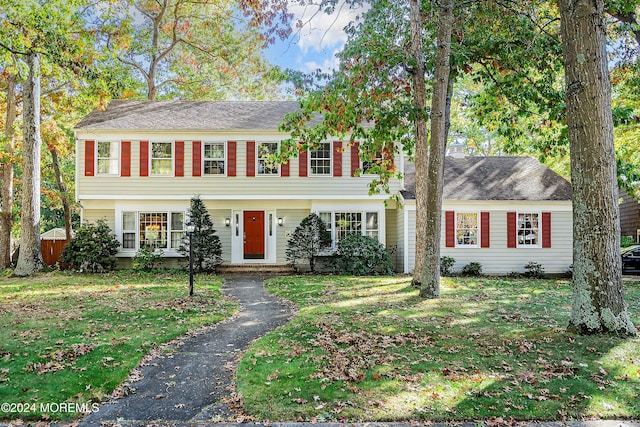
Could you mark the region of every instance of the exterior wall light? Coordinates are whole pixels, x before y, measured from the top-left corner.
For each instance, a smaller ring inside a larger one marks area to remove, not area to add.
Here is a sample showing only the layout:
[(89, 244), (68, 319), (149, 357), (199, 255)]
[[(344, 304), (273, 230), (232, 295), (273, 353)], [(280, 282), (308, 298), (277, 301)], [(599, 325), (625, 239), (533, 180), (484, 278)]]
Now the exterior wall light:
[(228, 227), (231, 225), (231, 218), (227, 217), (226, 217), (224, 221), (225, 226)]
[(282, 217), (278, 217), (277, 220), (278, 226), (283, 226), (284, 222), (284, 219)]

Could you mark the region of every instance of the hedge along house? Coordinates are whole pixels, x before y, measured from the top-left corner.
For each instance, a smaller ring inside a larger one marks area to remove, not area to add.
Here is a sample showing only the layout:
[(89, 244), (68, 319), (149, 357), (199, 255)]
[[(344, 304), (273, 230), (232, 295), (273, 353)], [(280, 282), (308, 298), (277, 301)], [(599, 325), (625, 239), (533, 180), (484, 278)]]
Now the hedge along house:
[[(118, 254), (124, 266), (142, 246), (162, 249), (167, 262), (183, 259), (177, 251), (183, 235), (190, 199), (198, 195), (207, 205), (222, 243), (224, 263), (236, 265), (284, 265), (287, 240), (303, 218), (315, 211), (327, 222), (334, 244), (345, 235), (355, 233), (374, 236), (391, 251), (398, 271), (408, 273), (414, 268), (415, 216), (414, 175), (412, 165), (399, 158), (394, 161), (401, 172), (406, 172), (404, 179), (391, 181), (390, 191), (404, 199), (404, 206), (397, 205), (386, 195), (368, 195), (368, 185), (373, 177), (367, 174), (367, 163), (360, 159), (358, 144), (351, 145), (338, 139), (324, 141), (316, 150), (300, 152), (298, 157), (282, 165), (271, 165), (267, 159), (288, 135), (277, 130), (284, 116), (298, 108), (297, 102), (112, 101), (104, 111), (95, 110), (76, 125), (76, 197), (82, 208), (82, 220), (89, 222), (105, 219), (122, 245)], [(506, 273), (522, 269), (528, 261), (540, 262), (548, 272), (565, 272), (571, 264), (571, 208), (569, 183), (533, 159), (498, 157), (447, 160), (442, 255), (454, 256), (459, 265), (480, 260), (488, 273)], [(526, 227), (527, 242), (521, 241), (519, 226)], [(497, 192), (498, 183), (506, 190)]]

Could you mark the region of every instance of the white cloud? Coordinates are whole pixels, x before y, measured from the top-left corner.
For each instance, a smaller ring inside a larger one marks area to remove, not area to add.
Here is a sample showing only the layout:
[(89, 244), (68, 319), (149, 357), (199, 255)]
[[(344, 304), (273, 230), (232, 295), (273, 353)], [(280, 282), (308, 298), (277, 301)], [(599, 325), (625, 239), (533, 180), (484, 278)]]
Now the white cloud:
[(303, 25), (298, 30), (298, 46), (301, 51), (306, 54), (310, 51), (320, 52), (327, 49), (336, 50), (342, 48), (347, 39), (347, 37), (344, 31), (344, 27), (354, 20), (367, 9), (364, 8), (354, 9), (345, 4), (344, 0), (340, 0), (332, 14), (327, 14), (322, 11), (317, 4), (299, 5), (301, 4), (290, 4), (290, 11), (294, 14), (295, 20), (299, 20)]

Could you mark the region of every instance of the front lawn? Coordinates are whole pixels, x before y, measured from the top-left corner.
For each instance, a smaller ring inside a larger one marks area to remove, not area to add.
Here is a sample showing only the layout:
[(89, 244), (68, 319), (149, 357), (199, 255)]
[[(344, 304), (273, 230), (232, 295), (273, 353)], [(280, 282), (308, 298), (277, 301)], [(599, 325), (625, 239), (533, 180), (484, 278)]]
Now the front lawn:
[[(585, 418), (640, 418), (640, 338), (628, 339), (603, 336), (579, 336), (565, 332), (572, 300), (569, 281), (522, 280), (495, 278), (444, 278), (441, 300), (421, 300), (407, 278), (300, 277), (271, 279), (267, 285), (271, 292), (293, 301), (301, 309), (297, 318), (256, 342), (244, 356), (237, 371), (238, 391), (243, 397), (246, 412), (260, 420), (339, 421), (466, 420), (490, 419), (495, 425), (517, 419), (559, 420)], [(625, 285), (626, 298), (636, 325), (640, 325), (640, 282)]]
[[(152, 349), (192, 330), (218, 322), (236, 312), (237, 305), (223, 298), (220, 291), (221, 277), (196, 275), (195, 297), (188, 298), (188, 273), (172, 272), (148, 274), (126, 271), (107, 274), (85, 275), (61, 272), (37, 275), (31, 278), (14, 278), (0, 277), (0, 403), (4, 404), (0, 419), (64, 419), (83, 415), (74, 409), (91, 408), (92, 403), (104, 401)], [(72, 404), (72, 411), (66, 411), (62, 405)]]

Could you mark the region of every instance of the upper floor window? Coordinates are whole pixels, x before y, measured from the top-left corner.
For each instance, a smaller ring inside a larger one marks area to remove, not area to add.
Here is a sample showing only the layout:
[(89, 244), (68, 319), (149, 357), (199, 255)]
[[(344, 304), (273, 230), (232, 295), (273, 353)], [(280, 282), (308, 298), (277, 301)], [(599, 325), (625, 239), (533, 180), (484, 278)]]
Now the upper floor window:
[(472, 212), (457, 212), (456, 215), (455, 231), (456, 239), (456, 246), (459, 247), (463, 246), (466, 247), (477, 247), (479, 240), (479, 222), (478, 213)]
[(331, 164), (331, 154), (332, 156), (331, 143), (329, 142), (323, 142), (318, 145), (318, 147), (310, 151), (310, 167), (312, 175), (332, 175)]
[(119, 174), (119, 142), (111, 141), (97, 141), (97, 174)]
[(173, 175), (173, 144), (170, 142), (151, 142), (151, 175)]
[(279, 165), (272, 160), (272, 156), (278, 153), (278, 142), (263, 142), (257, 144), (257, 171), (258, 175), (279, 175)]
[(539, 245), (539, 213), (518, 213), (517, 218), (517, 240), (518, 246), (535, 247)]
[(373, 169), (375, 165), (379, 165), (382, 164), (383, 160), (382, 152), (377, 152), (373, 158), (371, 160), (367, 161), (363, 161), (362, 166), (362, 174), (371, 174), (373, 173), (372, 169)]
[(214, 143), (204, 143), (204, 154), (203, 158), (204, 164), (204, 175), (225, 175), (225, 142), (216, 142)]

